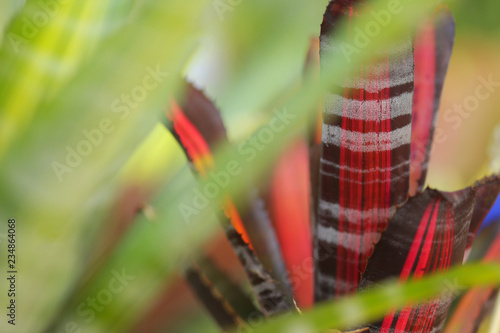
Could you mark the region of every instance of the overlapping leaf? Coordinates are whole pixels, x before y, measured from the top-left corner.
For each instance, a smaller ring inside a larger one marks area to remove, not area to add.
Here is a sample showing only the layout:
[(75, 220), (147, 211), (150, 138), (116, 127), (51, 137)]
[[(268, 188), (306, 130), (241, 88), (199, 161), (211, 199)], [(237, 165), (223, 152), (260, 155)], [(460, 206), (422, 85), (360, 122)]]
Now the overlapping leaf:
[[(256, 295), (266, 314), (274, 314), (291, 308), (291, 296), (286, 293), (288, 286), (283, 262), (276, 238), (269, 219), (265, 219), (265, 215), (257, 213), (264, 209), (258, 205), (243, 208), (251, 212), (245, 214), (246, 223), (243, 222), (234, 203), (229, 197), (221, 204), (225, 214), (219, 213), (220, 219), (225, 230), (228, 238), (247, 273), (251, 284)], [(172, 109), (168, 113), (171, 122), (169, 126), (198, 172), (201, 176), (206, 177), (210, 176), (219, 187), (229, 182), (231, 175), (227, 172), (215, 174), (211, 171), (214, 166), (212, 149), (226, 140), (226, 135), (220, 114), (213, 104), (204, 96), (202, 92), (189, 85), (181, 107), (176, 102), (172, 100)], [(195, 270), (188, 270), (188, 279), (198, 292), (202, 292), (198, 277)], [(262, 262), (266, 263), (275, 276), (285, 279), (281, 287), (277, 284)], [(217, 317), (218, 323), (226, 327), (231, 316), (226, 316), (226, 319)], [(263, 200), (255, 197), (249, 197), (250, 202), (258, 202)], [(186, 211), (184, 215), (189, 220), (191, 212)], [(254, 251), (260, 254), (261, 262)], [(185, 211), (193, 208), (180, 208)], [(211, 295), (206, 295), (205, 299)]]
[(442, 90), (454, 42), (455, 26), (453, 16), (447, 9), (441, 8), (438, 12), (433, 14), (429, 21), (424, 23), (417, 33), (415, 40), (415, 83), (413, 104), (412, 121), (411, 159), (410, 170), (410, 196), (423, 191), (425, 184), (434, 131), (437, 121), (437, 112), (439, 108)]

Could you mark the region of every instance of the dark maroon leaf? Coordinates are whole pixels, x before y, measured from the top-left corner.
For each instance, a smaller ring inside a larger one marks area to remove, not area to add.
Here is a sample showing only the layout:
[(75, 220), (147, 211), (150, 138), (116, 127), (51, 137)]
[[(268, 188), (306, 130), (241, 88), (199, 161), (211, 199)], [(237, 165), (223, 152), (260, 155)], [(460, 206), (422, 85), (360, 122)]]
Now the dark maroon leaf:
[(206, 257), (198, 260), (197, 263), (188, 268), (185, 273), (187, 281), (199, 299), (223, 329), (228, 329), (237, 327), (250, 320), (255, 320), (262, 317), (262, 313), (256, 308), (252, 301), (239, 286), (229, 279), (224, 272), (221, 271), (212, 260)]
[[(362, 276), (361, 289), (366, 289), (388, 278), (399, 278), (400, 281), (415, 280), (425, 276), (444, 271), (453, 265), (462, 263), (473, 209), (475, 202), (475, 192), (470, 189), (454, 193), (443, 193), (428, 189), (422, 193), (410, 199), (403, 207), (399, 209), (382, 236), (369, 260), (366, 270)], [(442, 329), (451, 300), (451, 296), (446, 294), (429, 302), (406, 308), (397, 313), (388, 313), (382, 322), (371, 326), (373, 332), (433, 332)]]
[[(279, 294), (288, 300), (288, 305), (292, 304), (290, 288), (287, 277), (278, 242), (270, 221), (266, 216), (267, 214), (259, 203), (264, 201), (259, 197), (253, 196), (244, 204), (237, 207), (229, 197), (222, 205), (225, 212), (217, 214), (237, 254), (247, 272), (251, 282), (258, 283), (260, 288), (266, 282), (268, 290), (272, 289), (274, 294)], [(200, 91), (187, 83), (186, 94), (180, 104), (173, 100), (167, 114), (170, 123), (167, 125), (183, 148), (189, 160), (193, 163), (195, 171), (202, 177), (214, 177), (211, 173), (214, 163), (212, 149), (226, 140), (226, 133), (219, 111), (209, 99)], [(283, 310), (282, 304), (273, 300), (275, 308), (271, 305), (267, 298), (259, 299), (269, 295), (260, 293), (261, 289), (252, 284), (260, 303), (267, 305), (266, 314), (272, 314)], [(255, 272), (259, 272), (261, 280), (255, 279)], [(245, 220), (240, 215), (241, 211), (245, 212)], [(258, 255), (261, 261), (257, 259), (254, 250)], [(235, 242), (236, 237), (242, 241)], [(254, 258), (249, 262), (248, 257)]]
[(466, 259), (470, 251), (475, 237), (480, 227), (488, 213), (492, 207), (500, 192), (500, 176), (493, 176), (484, 179), (477, 183), (474, 188), (477, 195), (477, 199), (472, 218), (467, 241), (466, 254)]
[(231, 305), (227, 302), (216, 288), (212, 284), (206, 275), (202, 272), (200, 268), (196, 266), (192, 266), (186, 270), (185, 274), (186, 280), (198, 298), (203, 304), (207, 310), (222, 329), (228, 330), (241, 325), (243, 321)]
[(293, 300), (288, 297), (278, 286), (276, 282), (268, 272), (264, 268), (253, 251), (249, 247), (235, 230), (229, 226), (226, 233), (231, 244), (235, 250), (236, 254), (242, 263), (245, 270), (248, 276), (254, 292), (263, 310), (264, 314), (268, 316), (289, 310), (293, 308)]

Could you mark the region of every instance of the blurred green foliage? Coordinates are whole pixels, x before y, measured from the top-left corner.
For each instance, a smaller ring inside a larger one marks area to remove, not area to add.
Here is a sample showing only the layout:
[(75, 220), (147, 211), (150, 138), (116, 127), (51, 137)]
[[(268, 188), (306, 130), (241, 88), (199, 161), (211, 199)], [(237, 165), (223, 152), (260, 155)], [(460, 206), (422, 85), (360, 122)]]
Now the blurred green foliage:
[(454, 13), (457, 24), (457, 34), (460, 38), (463, 34), (474, 35), (482, 35), (487, 38), (491, 38), (491, 43), (498, 43), (498, 40), (493, 37), (496, 36), (500, 33), (500, 25), (498, 22), (498, 14), (500, 11), (500, 2), (493, 0), (485, 0), (480, 2), (474, 1), (455, 1), (450, 3), (450, 6)]

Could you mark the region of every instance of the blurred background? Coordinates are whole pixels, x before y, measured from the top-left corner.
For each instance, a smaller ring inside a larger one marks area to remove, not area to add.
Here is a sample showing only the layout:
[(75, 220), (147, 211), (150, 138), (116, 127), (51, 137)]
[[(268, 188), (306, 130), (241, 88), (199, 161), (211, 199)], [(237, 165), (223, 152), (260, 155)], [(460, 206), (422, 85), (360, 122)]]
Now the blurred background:
[[(477, 87), (482, 85), (480, 79), (492, 77), (495, 82), (500, 81), (500, 66), (498, 62), (500, 44), (498, 40), (500, 28), (494, 16), (489, 13), (498, 9), (498, 4), (493, 1), (485, 1), (480, 5), (463, 1), (451, 6), (456, 20), (456, 31), (455, 44), (451, 59), (441, 102), (439, 122), (437, 126), (442, 129), (443, 143), (434, 143), (429, 176), (429, 185), (438, 188), (454, 190), (472, 183), (485, 175), (498, 170), (499, 134), (500, 113), (498, 108), (500, 95), (495, 89), (489, 97), (480, 100), (480, 104), (475, 108), (471, 106), (469, 112), (465, 107), (467, 96), (475, 96)], [(450, 112), (457, 114), (455, 104), (462, 105), (468, 117), (464, 117), (462, 122), (446, 120), (452, 117)]]

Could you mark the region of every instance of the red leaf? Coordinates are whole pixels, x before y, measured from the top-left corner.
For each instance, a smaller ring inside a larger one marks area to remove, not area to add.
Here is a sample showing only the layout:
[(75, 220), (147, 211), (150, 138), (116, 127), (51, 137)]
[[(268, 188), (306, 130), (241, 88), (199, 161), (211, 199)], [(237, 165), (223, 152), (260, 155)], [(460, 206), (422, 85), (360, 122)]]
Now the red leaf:
[(308, 308), (313, 306), (313, 282), (312, 241), (310, 215), (309, 161), (307, 143), (303, 140), (299, 140), (287, 150), (279, 160), (272, 177), (271, 192), (272, 212), (273, 220), (283, 256), (292, 285), (296, 301), (301, 308)]
[(454, 18), (448, 10), (444, 9), (437, 13), (431, 20), (425, 23), (417, 34), (414, 53), (415, 69), (415, 80), (412, 121), (410, 192), (411, 197), (424, 189), (434, 128), (439, 107), (442, 89), (452, 50), (455, 30)]

